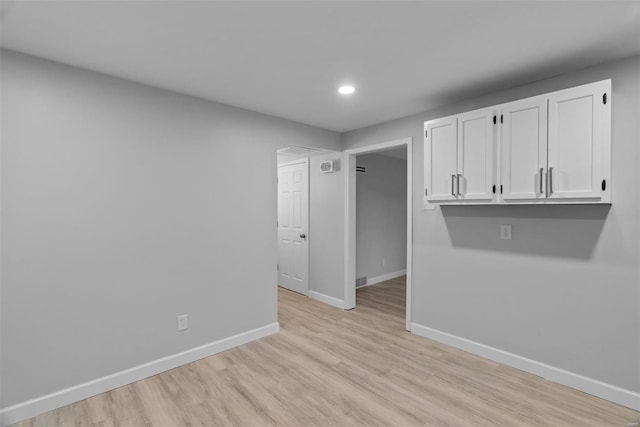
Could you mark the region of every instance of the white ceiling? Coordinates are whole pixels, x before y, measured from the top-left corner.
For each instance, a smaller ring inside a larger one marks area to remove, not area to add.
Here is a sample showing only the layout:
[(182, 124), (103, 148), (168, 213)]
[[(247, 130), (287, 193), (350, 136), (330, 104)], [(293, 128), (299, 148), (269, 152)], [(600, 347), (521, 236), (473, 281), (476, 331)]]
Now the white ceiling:
[[(1, 43), (4, 47), (144, 83), (342, 132), (424, 111), (451, 102), (607, 61), (640, 53), (640, 2), (321, 2), (99, 1), (2, 1)], [(351, 81), (358, 90), (349, 99), (336, 94), (337, 85)]]

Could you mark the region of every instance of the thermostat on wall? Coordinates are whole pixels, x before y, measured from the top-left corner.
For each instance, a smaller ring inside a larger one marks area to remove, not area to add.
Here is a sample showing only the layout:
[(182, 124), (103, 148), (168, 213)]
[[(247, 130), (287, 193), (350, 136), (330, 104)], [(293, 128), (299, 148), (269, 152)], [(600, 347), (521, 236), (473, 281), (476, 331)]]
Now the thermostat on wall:
[(320, 172), (323, 173), (330, 173), (334, 171), (335, 164), (335, 160), (330, 160), (328, 161), (324, 161), (320, 163)]

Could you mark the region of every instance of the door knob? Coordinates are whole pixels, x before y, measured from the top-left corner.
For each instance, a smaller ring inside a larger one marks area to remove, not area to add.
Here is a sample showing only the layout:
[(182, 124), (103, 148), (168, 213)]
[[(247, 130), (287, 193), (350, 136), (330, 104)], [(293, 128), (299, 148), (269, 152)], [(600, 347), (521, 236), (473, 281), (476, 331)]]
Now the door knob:
[(306, 234), (302, 233), (304, 234), (300, 234), (299, 237), (303, 239), (306, 239)]

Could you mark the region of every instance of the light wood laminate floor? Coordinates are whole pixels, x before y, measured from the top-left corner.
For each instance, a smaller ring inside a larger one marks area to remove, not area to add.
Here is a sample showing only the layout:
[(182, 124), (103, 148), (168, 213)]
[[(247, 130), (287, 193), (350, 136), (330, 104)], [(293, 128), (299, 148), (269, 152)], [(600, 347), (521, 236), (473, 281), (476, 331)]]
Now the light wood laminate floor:
[(404, 329), (404, 278), (357, 290), (357, 309), (344, 311), (279, 288), (279, 309), (280, 333), (56, 410), (18, 424), (22, 426), (203, 426), (226, 425), (249, 426), (337, 426), (341, 425), (446, 426), (513, 426), (517, 425), (628, 426), (640, 420), (639, 413), (532, 375), (408, 333)]

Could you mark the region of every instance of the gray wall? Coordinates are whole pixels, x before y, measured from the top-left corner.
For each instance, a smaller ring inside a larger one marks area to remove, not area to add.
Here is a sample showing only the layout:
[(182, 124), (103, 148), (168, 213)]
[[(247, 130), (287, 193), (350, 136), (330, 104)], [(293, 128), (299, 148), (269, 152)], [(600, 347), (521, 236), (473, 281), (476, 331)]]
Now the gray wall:
[[(339, 149), (339, 134), (138, 84), (2, 50), (2, 225), (2, 330), (2, 407), (11, 405), (277, 321), (276, 298), (276, 148), (291, 144)], [(187, 332), (176, 332), (176, 315), (189, 313), (190, 327)]]
[[(316, 292), (342, 300), (344, 299), (344, 184), (345, 177), (341, 162), (342, 153), (331, 153), (310, 158), (310, 229), (309, 236), (310, 252), (309, 289)], [(332, 173), (320, 173), (320, 163), (326, 160), (338, 160), (338, 169)]]
[(405, 160), (378, 154), (357, 155), (356, 164), (366, 166), (366, 173), (356, 173), (356, 277), (366, 276), (371, 278), (406, 269), (407, 213), (406, 193), (407, 169)]
[[(424, 113), (351, 132), (342, 136), (344, 149), (410, 136), (414, 138), (414, 192), (412, 321), (420, 324), (640, 393), (640, 184), (640, 56), (625, 60), (606, 64), (477, 98)], [(429, 211), (422, 210), (423, 172), (423, 121), (598, 80), (612, 77), (613, 203), (610, 209), (600, 206), (529, 206), (451, 207)], [(499, 224), (513, 224), (513, 241), (499, 241)]]

